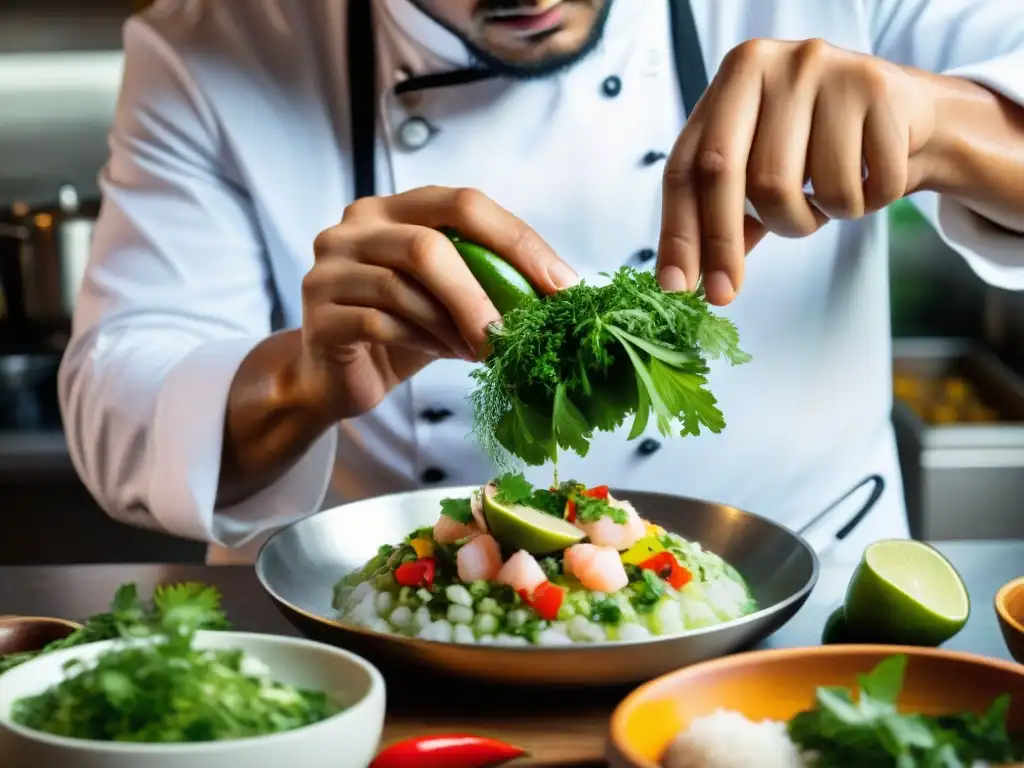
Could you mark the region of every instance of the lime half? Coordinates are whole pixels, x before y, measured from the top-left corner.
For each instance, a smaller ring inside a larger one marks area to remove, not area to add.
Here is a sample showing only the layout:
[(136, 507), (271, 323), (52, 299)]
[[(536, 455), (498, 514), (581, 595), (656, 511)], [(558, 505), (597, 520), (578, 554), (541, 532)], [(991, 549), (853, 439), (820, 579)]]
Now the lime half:
[(868, 546), (849, 584), (844, 607), (844, 616), (850, 632), (862, 642), (885, 643), (924, 646), (938, 646), (958, 633), (966, 623), (970, 612), (969, 595), (960, 575), (944, 556), (931, 546), (914, 540), (882, 540)]
[(484, 512), (490, 532), (503, 548), (509, 551), (525, 550), (531, 554), (539, 556), (561, 551), (579, 542), (585, 535), (582, 530), (564, 520), (527, 506), (517, 505), (503, 505), (494, 500), (493, 493), (485, 492), (483, 499)]

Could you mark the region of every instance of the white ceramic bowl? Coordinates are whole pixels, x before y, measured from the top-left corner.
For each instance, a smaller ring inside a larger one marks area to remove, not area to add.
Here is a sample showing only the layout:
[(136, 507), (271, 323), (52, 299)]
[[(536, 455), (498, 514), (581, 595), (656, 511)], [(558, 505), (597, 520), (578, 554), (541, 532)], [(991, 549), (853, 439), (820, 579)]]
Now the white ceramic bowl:
[(88, 662), (121, 641), (106, 641), (54, 652), (20, 665), (0, 677), (0, 762), (6, 768), (217, 768), (236, 765), (248, 768), (278, 768), (291, 765), (303, 768), (367, 768), (378, 749), (385, 716), (385, 683), (379, 671), (365, 660), (349, 652), (307, 640), (269, 635), (229, 632), (199, 632), (195, 640), (196, 648), (239, 649), (266, 664), (274, 680), (304, 688), (323, 690), (346, 709), (317, 724), (270, 736), (227, 741), (168, 745), (98, 742), (54, 736), (24, 728), (10, 721), (13, 701), (40, 693), (63, 679), (62, 665), (73, 657)]

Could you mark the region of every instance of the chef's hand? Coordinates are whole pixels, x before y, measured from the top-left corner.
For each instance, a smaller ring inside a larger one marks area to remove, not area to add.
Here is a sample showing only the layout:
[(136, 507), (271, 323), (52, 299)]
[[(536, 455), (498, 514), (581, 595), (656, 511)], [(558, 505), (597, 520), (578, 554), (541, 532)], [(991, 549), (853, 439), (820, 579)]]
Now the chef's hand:
[(477, 190), (427, 187), (388, 197), (363, 198), (347, 208), (341, 223), (322, 232), (314, 242), (315, 264), (303, 281), (302, 375), (311, 382), (310, 387), (330, 400), (332, 417), (342, 419), (371, 411), (392, 388), (434, 360), (442, 358), (480, 359), (488, 326), (501, 317), (448, 238), (437, 229), (446, 225), (508, 259), (540, 292), (549, 293), (573, 283), (575, 274), (532, 229)]
[[(928, 174), (927, 146), (934, 126), (934, 100), (915, 72), (874, 57), (838, 49), (818, 39), (798, 42), (755, 40), (741, 44), (730, 52), (681, 133), (667, 163), (664, 179), (662, 228), (658, 255), (659, 279), (666, 290), (692, 289), (702, 274), (708, 301), (721, 305), (732, 301), (743, 280), (745, 256), (769, 231), (785, 237), (809, 236), (831, 218), (854, 219), (877, 210), (921, 187)], [(761, 222), (745, 214), (745, 199), (754, 206)], [(813, 186), (813, 205), (802, 190), (808, 178)]]

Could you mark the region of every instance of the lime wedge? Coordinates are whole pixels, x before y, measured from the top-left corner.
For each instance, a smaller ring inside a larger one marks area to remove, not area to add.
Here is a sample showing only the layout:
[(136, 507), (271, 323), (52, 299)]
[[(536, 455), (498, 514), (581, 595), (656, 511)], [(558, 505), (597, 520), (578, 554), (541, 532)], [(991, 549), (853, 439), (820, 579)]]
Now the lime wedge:
[(561, 551), (579, 542), (586, 535), (582, 530), (562, 519), (523, 505), (502, 505), (494, 499), (493, 491), (490, 486), (485, 489), (483, 497), (484, 514), (491, 533), (503, 548), (509, 551), (525, 550), (532, 555), (541, 556)]
[(862, 642), (885, 643), (924, 646), (938, 646), (956, 635), (966, 623), (970, 612), (969, 596), (961, 577), (945, 557), (931, 546), (914, 540), (882, 540), (868, 546), (849, 583), (844, 606), (844, 616), (849, 629)]

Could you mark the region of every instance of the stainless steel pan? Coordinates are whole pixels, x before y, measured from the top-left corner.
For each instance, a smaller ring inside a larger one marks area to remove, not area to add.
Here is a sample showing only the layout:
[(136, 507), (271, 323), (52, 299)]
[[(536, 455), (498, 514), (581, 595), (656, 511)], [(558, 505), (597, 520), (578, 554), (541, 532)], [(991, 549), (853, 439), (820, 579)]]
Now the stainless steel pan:
[[(612, 489), (616, 497), (629, 499), (646, 518), (721, 555), (746, 577), (761, 609), (753, 614), (718, 626), (635, 642), (594, 643), (560, 647), (510, 647), (454, 644), (398, 637), (340, 625), (331, 604), (333, 586), (342, 576), (366, 562), (383, 543), (395, 543), (417, 528), (434, 524), (442, 497), (470, 494), (474, 487), (414, 491), (363, 500), (326, 510), (275, 533), (260, 550), (256, 563), (257, 578), (282, 612), (306, 637), (347, 648), (385, 666), (395, 663), (492, 682), (528, 685), (606, 685), (634, 683), (701, 660), (724, 655), (756, 644), (785, 624), (803, 605), (818, 580), (819, 555), (850, 533), (872, 508), (884, 491), (883, 478), (872, 474), (849, 491), (797, 533), (763, 517), (723, 505), (669, 495)], [(851, 512), (849, 502), (860, 490), (869, 490), (868, 499)]]

